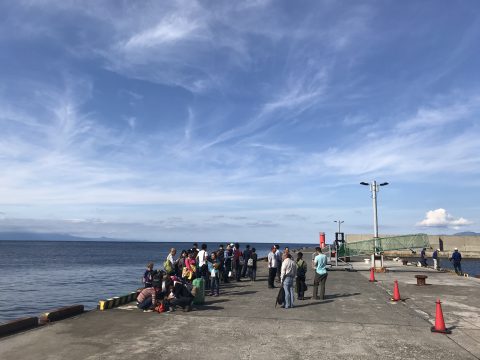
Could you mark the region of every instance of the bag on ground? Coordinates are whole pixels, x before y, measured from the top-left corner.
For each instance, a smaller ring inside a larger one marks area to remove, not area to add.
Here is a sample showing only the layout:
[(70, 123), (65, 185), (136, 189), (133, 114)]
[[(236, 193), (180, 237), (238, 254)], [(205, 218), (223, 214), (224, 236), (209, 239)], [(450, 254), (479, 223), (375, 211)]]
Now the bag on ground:
[(285, 291), (283, 287), (284, 286), (280, 287), (276, 300), (275, 306), (276, 308), (277, 304), (279, 305), (283, 305), (285, 301)]

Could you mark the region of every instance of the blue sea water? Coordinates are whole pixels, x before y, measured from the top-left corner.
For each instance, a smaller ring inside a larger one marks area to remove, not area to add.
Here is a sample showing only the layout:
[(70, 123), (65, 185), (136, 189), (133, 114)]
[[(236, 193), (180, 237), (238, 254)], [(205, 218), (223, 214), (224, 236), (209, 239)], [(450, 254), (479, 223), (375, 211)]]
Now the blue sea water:
[[(50, 241), (0, 241), (0, 323), (25, 316), (37, 316), (43, 312), (68, 305), (83, 304), (86, 309), (93, 309), (98, 304), (98, 300), (129, 293), (142, 286), (141, 279), (147, 262), (153, 261), (156, 268), (161, 268), (170, 248), (175, 247), (179, 252), (192, 246), (192, 243), (124, 242)], [(251, 245), (256, 248), (259, 257), (266, 256), (272, 244), (268, 243), (256, 243)], [(317, 244), (291, 244), (292, 249), (304, 246), (313, 246)], [(218, 243), (208, 243), (208, 249), (218, 249)], [(281, 244), (282, 247), (289, 244)]]
[[(472, 276), (480, 275), (480, 259), (463, 258), (461, 262), (462, 270), (463, 272), (468, 274)], [(453, 263), (446, 258), (440, 258), (440, 267), (444, 269), (454, 270)], [(420, 257), (407, 257), (406, 260), (413, 262), (418, 262)], [(427, 265), (433, 267), (433, 261), (431, 258), (427, 258)]]

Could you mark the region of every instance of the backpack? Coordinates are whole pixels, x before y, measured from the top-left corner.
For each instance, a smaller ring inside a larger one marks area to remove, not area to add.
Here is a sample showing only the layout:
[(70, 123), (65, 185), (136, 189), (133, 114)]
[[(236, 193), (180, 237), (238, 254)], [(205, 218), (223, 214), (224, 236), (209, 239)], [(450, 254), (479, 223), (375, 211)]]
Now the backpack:
[(276, 309), (277, 304), (282, 305), (285, 303), (285, 291), (283, 287), (284, 286), (280, 287), (276, 300), (275, 307)]
[(164, 269), (167, 274), (171, 274), (173, 271), (172, 263), (167, 259), (164, 263)]
[(239, 265), (242, 266), (245, 264), (245, 260), (243, 256), (243, 253), (240, 251), (239, 250), (238, 261)]
[(253, 267), (254, 262), (253, 258), (249, 258), (247, 262), (247, 266), (249, 267)]
[(299, 276), (304, 277), (306, 273), (306, 264), (304, 260), (303, 259), (297, 262), (297, 276)]

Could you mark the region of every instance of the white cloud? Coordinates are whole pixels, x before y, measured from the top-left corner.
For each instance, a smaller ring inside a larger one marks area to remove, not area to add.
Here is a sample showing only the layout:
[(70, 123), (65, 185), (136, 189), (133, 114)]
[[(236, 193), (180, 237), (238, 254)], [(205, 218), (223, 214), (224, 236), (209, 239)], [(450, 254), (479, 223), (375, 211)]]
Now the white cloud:
[(128, 49), (143, 47), (153, 47), (170, 42), (179, 41), (183, 39), (190, 38), (192, 34), (199, 30), (200, 25), (192, 19), (189, 19), (185, 17), (175, 16), (170, 16), (161, 20), (161, 23), (156, 24), (153, 28), (145, 30), (132, 36), (125, 42), (124, 47)]
[[(444, 105), (436, 107), (430, 107), (428, 111), (423, 106), (412, 116), (404, 116), (405, 120), (392, 125), (384, 121), (372, 133), (359, 135), (354, 133), (344, 140), (345, 147), (340, 148), (334, 147), (322, 153), (311, 155), (307, 162), (314, 161), (345, 175), (370, 175), (381, 176), (385, 175), (405, 178), (411, 176), (430, 175), (448, 170), (453, 173), (462, 174), (477, 174), (480, 168), (480, 143), (478, 139), (480, 129), (474, 119), (480, 115), (479, 103), (475, 97), (466, 96), (455, 99), (455, 105)], [(454, 122), (458, 128), (448, 132), (440, 125)], [(367, 127), (371, 129), (370, 123)]]
[(473, 222), (466, 219), (462, 217), (459, 218), (455, 218), (444, 209), (440, 208), (435, 210), (431, 210), (426, 213), (425, 219), (417, 223), (416, 226), (423, 227), (427, 227), (450, 228), (457, 229), (461, 227), (466, 226), (473, 224)]
[(428, 128), (444, 126), (444, 125), (464, 119), (473, 112), (479, 109), (480, 105), (480, 97), (475, 97), (456, 103), (452, 105), (433, 107), (421, 107), (414, 116), (404, 121), (399, 122), (397, 126), (399, 130), (408, 131), (414, 130), (416, 131), (420, 128)]

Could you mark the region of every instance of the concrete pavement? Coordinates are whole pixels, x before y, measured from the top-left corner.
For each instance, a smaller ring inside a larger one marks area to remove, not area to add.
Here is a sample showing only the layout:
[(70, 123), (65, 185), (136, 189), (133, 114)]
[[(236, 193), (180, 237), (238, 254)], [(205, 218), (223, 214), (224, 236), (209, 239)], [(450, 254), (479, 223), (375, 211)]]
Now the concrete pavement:
[[(361, 263), (354, 263), (359, 272), (329, 271), (325, 301), (312, 301), (312, 268), (307, 273), (308, 290), (304, 301), (296, 300), (294, 309), (273, 308), (278, 289), (267, 289), (266, 264), (262, 263), (259, 268), (258, 282), (244, 281), (221, 287), (221, 296), (217, 298), (207, 297), (206, 305), (196, 307), (191, 313), (142, 313), (131, 305), (102, 312), (95, 311), (34, 330), (0, 339), (0, 356), (1, 360), (34, 359), (169, 359), (329, 359), (476, 359), (480, 358), (480, 328), (478, 322), (478, 301), (470, 300), (472, 294), (480, 295), (479, 283), (471, 279), (461, 279), (448, 274), (434, 273), (426, 280), (433, 284), (423, 289), (414, 285), (413, 274), (397, 268), (386, 274), (377, 274), (378, 283), (368, 283), (368, 272)], [(432, 334), (430, 328), (435, 310), (435, 299), (439, 294), (444, 300), (444, 315), (448, 326), (455, 326), (452, 335)], [(403, 303), (390, 303), (388, 291), (394, 278), (399, 280), (401, 296), (410, 298)], [(307, 260), (311, 254), (305, 254)]]

